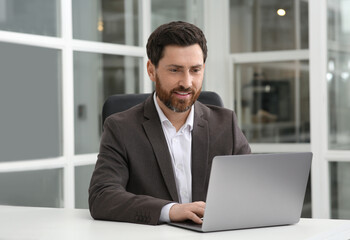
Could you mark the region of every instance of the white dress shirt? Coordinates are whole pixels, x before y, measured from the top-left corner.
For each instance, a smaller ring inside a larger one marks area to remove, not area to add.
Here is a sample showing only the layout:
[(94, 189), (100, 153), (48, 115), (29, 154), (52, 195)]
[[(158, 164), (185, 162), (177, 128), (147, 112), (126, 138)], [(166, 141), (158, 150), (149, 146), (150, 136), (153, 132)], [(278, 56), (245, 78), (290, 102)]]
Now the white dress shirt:
[[(193, 128), (194, 114), (194, 104), (191, 108), (190, 112), (184, 125), (177, 132), (176, 129), (163, 113), (157, 102), (156, 94), (155, 92), (153, 97), (155, 104), (161, 123), (162, 127), (167, 143), (171, 157), (172, 163), (179, 200), (179, 203), (188, 203), (192, 202), (192, 187), (191, 164), (191, 159), (192, 137), (191, 133)], [(168, 204), (162, 208), (160, 219), (161, 222), (170, 222), (169, 213), (171, 206), (175, 204), (173, 203)]]

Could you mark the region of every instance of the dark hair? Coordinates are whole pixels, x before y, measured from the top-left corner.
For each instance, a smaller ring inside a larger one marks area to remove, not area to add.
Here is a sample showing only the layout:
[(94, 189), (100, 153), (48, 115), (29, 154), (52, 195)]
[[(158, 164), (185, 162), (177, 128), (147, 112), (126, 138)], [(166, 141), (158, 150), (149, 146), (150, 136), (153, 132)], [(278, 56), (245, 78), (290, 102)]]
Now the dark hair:
[(205, 63), (207, 56), (207, 42), (205, 37), (202, 31), (196, 26), (192, 24), (185, 22), (179, 21), (175, 21), (159, 26), (150, 36), (146, 47), (148, 57), (152, 63), (157, 67), (160, 60), (163, 56), (163, 52), (165, 47), (169, 45), (184, 46), (189, 46), (195, 44), (199, 44), (202, 50), (203, 54), (203, 60)]

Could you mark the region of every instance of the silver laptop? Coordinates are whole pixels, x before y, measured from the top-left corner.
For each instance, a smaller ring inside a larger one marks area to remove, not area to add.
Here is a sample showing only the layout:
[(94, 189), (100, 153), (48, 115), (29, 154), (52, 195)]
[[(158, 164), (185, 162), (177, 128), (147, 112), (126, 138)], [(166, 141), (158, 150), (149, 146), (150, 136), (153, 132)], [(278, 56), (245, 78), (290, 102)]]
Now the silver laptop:
[(169, 223), (172, 225), (202, 232), (216, 231), (249, 228), (294, 224), (298, 222), (300, 218), (312, 159), (312, 153), (306, 152), (304, 153), (253, 154), (247, 155), (221, 156), (216, 156), (213, 160), (206, 202), (206, 208), (203, 220), (203, 224), (199, 225), (192, 222), (174, 223)]

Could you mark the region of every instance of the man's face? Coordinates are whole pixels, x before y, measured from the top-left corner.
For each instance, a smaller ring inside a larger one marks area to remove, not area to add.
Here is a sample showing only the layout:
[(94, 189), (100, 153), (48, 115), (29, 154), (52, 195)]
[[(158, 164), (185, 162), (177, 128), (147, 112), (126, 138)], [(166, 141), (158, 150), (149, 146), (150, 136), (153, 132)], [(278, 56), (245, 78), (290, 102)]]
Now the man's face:
[(185, 112), (192, 106), (197, 99), (201, 91), (205, 65), (203, 61), (203, 53), (198, 43), (193, 45), (184, 47), (172, 45), (165, 47), (163, 56), (160, 60), (157, 69), (152, 63), (148, 62), (148, 70), (151, 80), (156, 83), (156, 90), (157, 96), (163, 104), (173, 111), (178, 112)]

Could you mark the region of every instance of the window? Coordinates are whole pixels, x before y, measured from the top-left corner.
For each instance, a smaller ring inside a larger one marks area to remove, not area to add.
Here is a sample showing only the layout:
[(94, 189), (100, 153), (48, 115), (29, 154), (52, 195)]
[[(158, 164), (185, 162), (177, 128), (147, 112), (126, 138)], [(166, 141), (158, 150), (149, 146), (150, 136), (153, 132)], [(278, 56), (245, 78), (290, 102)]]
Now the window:
[(347, 162), (330, 162), (331, 186), (331, 217), (339, 219), (350, 219), (350, 190), (349, 192), (350, 186), (350, 176), (349, 178), (350, 164)]
[(30, 171), (1, 173), (0, 178), (0, 188), (2, 193), (0, 197), (0, 204), (5, 205), (27, 206), (42, 207), (63, 207), (63, 187), (62, 183), (63, 173), (62, 169), (50, 169), (48, 170), (42, 170)]
[(309, 73), (307, 61), (281, 61), (279, 62), (272, 62), (241, 64), (237, 64), (235, 71), (236, 107), (235, 107), (242, 129), (250, 143), (304, 143), (310, 142), (309, 129), (310, 131), (309, 110), (309, 83), (308, 79)]
[(250, 1), (234, 0), (230, 0), (230, 11), (231, 53), (250, 52), (269, 51), (303, 49), (308, 49), (308, 2), (304, 1), (284, 0), (286, 1), (272, 0), (254, 0)]
[(73, 20), (73, 38), (78, 39), (119, 44), (138, 46), (142, 45), (141, 44), (140, 34), (142, 29), (139, 23), (141, 20), (139, 12), (140, 5), (140, 1), (134, 0), (124, 1), (126, 0), (104, 0), (100, 1), (90, 0), (72, 0)]
[(327, 0), (327, 28), (328, 32), (327, 37), (327, 48), (325, 52), (327, 61), (325, 65), (325, 74), (323, 81), (328, 94), (327, 99), (326, 112), (328, 120), (326, 131), (328, 130), (325, 140), (326, 152), (322, 156), (322, 160), (326, 158), (329, 185), (328, 200), (331, 206), (329, 215), (333, 218), (350, 219), (350, 187), (350, 176), (349, 172), (350, 168), (350, 128), (349, 124), (350, 114), (350, 99), (349, 95), (350, 85), (350, 44), (349, 46), (350, 32), (349, 17), (348, 13), (350, 9), (350, 2), (342, 0)]
[(41, 35), (50, 36), (60, 36), (59, 0), (33, 0), (29, 1), (15, 0), (0, 0), (0, 30), (1, 30)]
[(58, 157), (62, 155), (62, 138), (61, 87), (61, 50), (44, 48), (0, 42), (0, 70), (1, 74), (0, 89), (1, 120), (0, 129), (0, 149), (1, 155), (0, 162), (7, 161), (38, 159)]
[(101, 118), (101, 113), (103, 104), (107, 97), (114, 94), (127, 93), (140, 93), (140, 77), (142, 66), (141, 58), (126, 56), (120, 56), (94, 53), (74, 52), (74, 85), (75, 139), (75, 154), (79, 154), (94, 153), (98, 152), (102, 125)]

